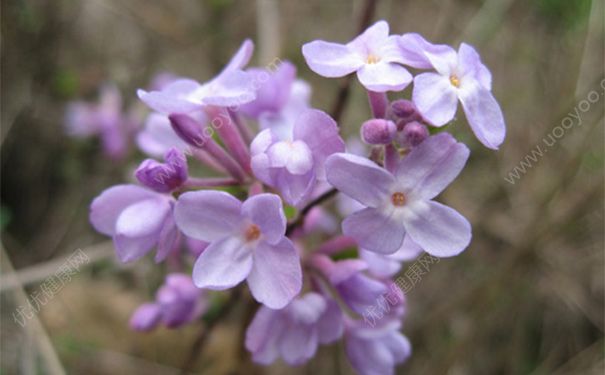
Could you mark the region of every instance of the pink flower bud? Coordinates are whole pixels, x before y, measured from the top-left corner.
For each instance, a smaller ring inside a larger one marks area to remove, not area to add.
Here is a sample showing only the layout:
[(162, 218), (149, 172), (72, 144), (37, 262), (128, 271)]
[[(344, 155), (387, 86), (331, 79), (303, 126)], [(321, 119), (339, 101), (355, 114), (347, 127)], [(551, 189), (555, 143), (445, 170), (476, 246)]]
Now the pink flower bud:
[(361, 131), (361, 136), (363, 141), (369, 144), (389, 144), (393, 140), (395, 136), (397, 131), (397, 127), (393, 122), (389, 120), (379, 119), (371, 119), (362, 124)]
[(429, 132), (426, 126), (416, 121), (413, 121), (406, 124), (403, 128), (400, 138), (400, 142), (403, 146), (410, 147), (415, 147), (421, 143), (429, 136)]

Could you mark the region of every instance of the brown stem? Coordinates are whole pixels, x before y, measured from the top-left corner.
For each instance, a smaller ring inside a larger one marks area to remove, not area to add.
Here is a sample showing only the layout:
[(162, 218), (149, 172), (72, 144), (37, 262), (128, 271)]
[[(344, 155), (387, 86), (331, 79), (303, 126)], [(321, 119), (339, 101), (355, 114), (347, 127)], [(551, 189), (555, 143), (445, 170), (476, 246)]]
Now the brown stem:
[(290, 235), (296, 228), (304, 223), (305, 217), (312, 208), (323, 203), (325, 201), (329, 199), (338, 193), (337, 189), (330, 189), (307, 204), (301, 211), (298, 216), (296, 220), (288, 224), (286, 231), (286, 236)]

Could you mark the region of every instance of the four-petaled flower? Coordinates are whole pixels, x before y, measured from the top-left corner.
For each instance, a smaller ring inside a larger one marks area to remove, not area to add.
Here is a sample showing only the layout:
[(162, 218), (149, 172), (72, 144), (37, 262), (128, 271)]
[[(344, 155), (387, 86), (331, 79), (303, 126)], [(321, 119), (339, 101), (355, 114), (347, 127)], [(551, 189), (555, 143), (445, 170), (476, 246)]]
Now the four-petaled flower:
[(198, 287), (219, 290), (231, 288), (246, 279), (254, 298), (270, 308), (277, 309), (283, 308), (300, 292), (302, 284), (302, 273), (298, 254), (292, 242), (285, 237), (286, 223), (281, 200), (276, 194), (261, 194), (250, 197), (243, 203), (228, 193), (217, 191), (197, 191), (186, 193), (180, 196), (175, 207), (175, 220), (180, 230), (188, 236), (211, 243), (196, 261), (193, 272), (193, 280)]
[(412, 75), (401, 65), (407, 62), (398, 45), (398, 36), (389, 36), (389, 25), (384, 21), (378, 21), (352, 41), (346, 44), (341, 44), (317, 40), (303, 45), (302, 52), (309, 67), (316, 73), (325, 77), (341, 77), (356, 72), (359, 80), (366, 89), (376, 92), (395, 91), (403, 90), (412, 80)]
[(431, 199), (437, 195), (457, 176), (465, 164), (469, 154), (468, 148), (445, 132), (429, 138), (411, 151), (409, 155), (402, 160), (393, 175), (369, 160), (358, 156), (347, 154), (334, 154), (326, 162), (327, 181), (345, 194), (364, 204), (365, 208), (347, 217), (342, 224), (344, 234), (354, 238), (363, 249), (385, 254), (393, 253), (400, 248), (407, 233), (415, 243), (432, 255), (442, 257), (457, 255), (467, 247), (471, 238), (471, 227), (467, 220), (456, 211)]
[[(504, 140), (506, 131), (504, 118), (499, 105), (491, 92), (492, 80), (491, 73), (483, 63), (475, 49), (466, 43), (462, 43), (457, 52), (449, 46), (431, 44), (417, 34), (404, 34), (400, 40), (401, 47), (408, 49), (406, 53), (410, 60), (414, 60), (416, 68), (436, 69), (436, 73), (430, 72), (419, 74), (414, 79), (413, 100), (423, 117), (434, 126), (442, 126), (452, 120), (456, 113), (458, 100), (460, 101), (467, 118), (469, 125), (481, 143), (492, 149), (497, 149)], [(410, 46), (415, 46), (414, 51), (410, 50)]]

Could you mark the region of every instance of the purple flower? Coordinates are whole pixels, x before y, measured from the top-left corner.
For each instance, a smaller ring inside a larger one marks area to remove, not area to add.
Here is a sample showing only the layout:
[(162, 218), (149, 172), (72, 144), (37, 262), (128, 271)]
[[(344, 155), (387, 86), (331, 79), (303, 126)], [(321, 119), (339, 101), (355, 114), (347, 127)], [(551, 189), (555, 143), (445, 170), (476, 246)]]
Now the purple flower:
[(458, 52), (448, 46), (430, 44), (418, 34), (404, 34), (400, 40), (400, 46), (413, 45), (419, 47), (416, 52), (418, 67), (435, 69), (436, 73), (424, 73), (417, 75), (414, 79), (413, 100), (420, 112), (427, 121), (436, 126), (442, 126), (454, 118), (457, 108), (458, 99), (460, 100), (469, 124), (480, 142), (490, 149), (497, 149), (504, 140), (506, 131), (503, 115), (501, 110), (491, 91), (492, 78), (489, 70), (481, 61), (480, 57), (473, 47), (463, 42), (460, 46)]
[(335, 262), (325, 255), (321, 254), (315, 254), (311, 261), (313, 266), (320, 271), (325, 276), (338, 292), (342, 299), (351, 309), (359, 314), (363, 314), (369, 306), (375, 305), (377, 300), (389, 290), (385, 284), (366, 275), (362, 271), (366, 270), (368, 266), (364, 261), (357, 259), (348, 259)]
[(285, 137), (290, 134), (297, 118), (301, 112), (309, 108), (310, 94), (311, 90), (308, 84), (302, 80), (296, 80), (296, 68), (287, 61), (280, 64), (274, 72), (264, 69), (253, 68), (246, 70), (254, 76), (254, 82), (260, 83), (255, 100), (240, 107), (241, 111), (249, 117), (258, 120), (261, 129), (270, 129), (280, 137)]
[(195, 286), (190, 276), (183, 274), (174, 273), (167, 276), (164, 284), (157, 290), (155, 302), (141, 305), (133, 314), (130, 321), (131, 328), (138, 331), (147, 331), (151, 330), (161, 323), (170, 328), (176, 328), (188, 323), (196, 319), (206, 310), (208, 305), (204, 297), (204, 292)]
[(123, 262), (130, 262), (143, 256), (157, 245), (156, 263), (162, 261), (177, 245), (179, 241), (179, 233), (174, 222), (172, 212), (175, 200), (170, 195), (158, 193), (135, 185), (118, 185), (105, 190), (92, 202), (90, 212), (90, 220), (94, 228), (99, 232), (112, 237), (115, 245), (118, 258)]
[(412, 121), (405, 124), (400, 132), (397, 137), (399, 144), (407, 148), (412, 148), (417, 146), (430, 136), (429, 132), (426, 126), (416, 121)]
[(356, 71), (359, 80), (366, 89), (377, 92), (394, 91), (401, 91), (412, 81), (412, 76), (401, 64), (407, 62), (398, 45), (398, 36), (389, 36), (389, 25), (384, 21), (378, 21), (349, 43), (341, 44), (322, 41), (314, 41), (303, 45), (302, 52), (309, 67), (316, 73), (325, 77), (341, 77)]
[(145, 186), (161, 193), (167, 193), (172, 191), (181, 186), (188, 179), (188, 170), (186, 156), (180, 151), (174, 148), (167, 152), (164, 158), (166, 163), (160, 163), (152, 159), (147, 159), (143, 161), (137, 169), (135, 173), (136, 178)]
[(193, 271), (193, 280), (198, 287), (219, 290), (231, 288), (246, 279), (255, 299), (270, 308), (279, 309), (284, 307), (299, 293), (302, 286), (302, 273), (298, 254), (291, 241), (285, 237), (286, 220), (280, 198), (273, 194), (260, 194), (250, 197), (243, 203), (228, 193), (217, 191), (198, 191), (182, 194), (177, 201), (174, 215), (177, 225), (183, 233), (190, 237), (211, 243), (197, 259)]
[(282, 310), (273, 310), (263, 305), (259, 310), (247, 330), (245, 344), (247, 349), (252, 352), (254, 361), (263, 364), (270, 364), (280, 357), (290, 365), (300, 365), (313, 357), (319, 344), (328, 344), (340, 338), (343, 331), (343, 316), (336, 302), (315, 292), (311, 292), (297, 298)]
[(401, 161), (393, 174), (364, 158), (348, 154), (335, 154), (326, 161), (327, 182), (367, 207), (347, 217), (342, 224), (344, 234), (354, 238), (363, 249), (383, 254), (391, 254), (401, 247), (406, 234), (427, 252), (438, 257), (455, 256), (467, 247), (471, 239), (471, 227), (467, 220), (456, 211), (432, 200), (437, 195), (457, 176), (465, 164), (469, 154), (468, 148), (447, 133), (442, 133), (429, 138), (415, 148)]
[(385, 321), (381, 326), (369, 328), (363, 321), (358, 321), (346, 320), (345, 340), (345, 348), (346, 354), (353, 368), (361, 375), (385, 375), (394, 374), (394, 367), (398, 364), (403, 363), (411, 354), (411, 345), (407, 338), (399, 332), (401, 325), (400, 321), (394, 319)]
[(362, 249), (359, 252), (360, 258), (366, 262), (368, 266), (368, 271), (373, 275), (380, 278), (388, 278), (394, 276), (401, 270), (402, 262), (414, 260), (419, 255), (423, 252), (422, 248), (411, 240), (410, 236), (406, 236), (401, 247), (394, 254), (382, 254)]
[(172, 148), (176, 148), (184, 152), (188, 147), (186, 143), (175, 133), (167, 116), (156, 113), (151, 113), (145, 122), (144, 129), (137, 134), (136, 141), (139, 148), (145, 153), (153, 157), (161, 157)]
[(332, 154), (344, 150), (344, 143), (338, 133), (338, 128), (335, 122), (330, 116), (319, 110), (306, 110), (299, 116), (291, 133), (287, 138), (280, 138), (271, 129), (267, 129), (258, 134), (251, 144), (251, 163), (253, 172), (258, 179), (269, 185), (278, 189), (286, 201), (293, 205), (298, 205), (308, 198), (313, 191), (316, 181), (325, 179), (324, 164), (326, 158)]
[(128, 150), (129, 137), (130, 133), (136, 125), (134, 119), (130, 116), (122, 113), (122, 99), (119, 90), (113, 85), (107, 84), (101, 88), (99, 102), (95, 104), (82, 102), (79, 101), (70, 103), (67, 108), (65, 121), (68, 135), (78, 138), (86, 138), (96, 135), (100, 136), (104, 153), (109, 157), (113, 159), (120, 159), (124, 157)]
[(179, 79), (166, 86), (162, 90), (149, 92), (139, 89), (137, 93), (140, 99), (154, 110), (163, 114), (184, 113), (192, 112), (200, 109), (204, 106), (238, 106), (251, 101), (255, 98), (251, 75), (241, 70), (249, 61), (253, 51), (253, 43), (249, 40), (245, 40), (240, 48), (225, 68), (214, 78), (205, 84), (201, 84), (194, 80), (188, 79)]

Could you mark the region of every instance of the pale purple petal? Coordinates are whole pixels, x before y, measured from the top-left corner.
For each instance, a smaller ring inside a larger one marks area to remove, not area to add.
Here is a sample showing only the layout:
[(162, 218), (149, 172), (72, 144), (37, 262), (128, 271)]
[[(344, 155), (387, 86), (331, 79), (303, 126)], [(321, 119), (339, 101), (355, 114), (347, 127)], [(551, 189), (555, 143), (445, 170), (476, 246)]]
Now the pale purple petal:
[(275, 361), (279, 355), (278, 341), (282, 334), (283, 330), (287, 328), (283, 312), (270, 309), (265, 306), (261, 306), (254, 317), (247, 329), (245, 343), (246, 349), (252, 353), (254, 362), (265, 364), (269, 364)]
[(355, 274), (368, 268), (368, 266), (365, 261), (358, 259), (347, 259), (336, 261), (334, 261), (326, 255), (322, 254), (314, 254), (311, 259), (311, 263), (314, 268), (318, 270), (334, 285), (341, 283), (351, 277)]
[[(254, 264), (247, 280), (252, 294), (257, 301), (270, 308), (276, 309), (280, 309), (286, 306), (300, 292), (302, 285), (302, 274), (299, 256), (293, 244), (287, 238), (283, 238), (282, 241), (275, 245), (271, 245), (261, 240), (254, 252)], [(201, 255), (203, 256), (208, 250)]]
[(217, 240), (229, 235), (241, 224), (242, 219), (240, 214), (241, 202), (231, 195), (225, 192), (217, 191), (197, 191), (182, 194), (177, 201), (174, 214), (177, 225), (182, 232), (188, 236), (196, 239), (209, 242)]
[(300, 365), (304, 363), (312, 357), (313, 357), (317, 349), (318, 343), (318, 336), (317, 329), (312, 326), (308, 326), (300, 324), (296, 324), (285, 330), (281, 338), (279, 347), (281, 355), (285, 362), (293, 366)]
[(254, 44), (250, 39), (246, 39), (241, 45), (239, 49), (231, 59), (223, 71), (224, 72), (241, 69), (247, 65), (250, 60), (254, 50)]
[(396, 171), (397, 180), (403, 190), (408, 191), (414, 198), (431, 199), (440, 193), (456, 178), (463, 168), (469, 156), (470, 150), (462, 143), (457, 141), (448, 133), (440, 133), (427, 139), (411, 151), (400, 163)]
[(137, 134), (136, 140), (137, 144), (141, 150), (150, 156), (157, 157), (162, 157), (170, 148), (176, 148), (183, 151), (187, 149), (187, 144), (175, 133), (170, 124), (168, 117), (157, 113), (153, 113), (148, 116), (143, 130)]
[(427, 55), (427, 53), (433, 56), (442, 56), (442, 60), (453, 61), (455, 58), (456, 53), (450, 46), (434, 44), (430, 43), (419, 34), (415, 33), (406, 33), (401, 36), (399, 40), (400, 51), (404, 58), (403, 64), (420, 69), (428, 69), (433, 68), (432, 62)]
[(73, 102), (68, 104), (65, 116), (65, 122), (67, 134), (71, 136), (84, 138), (99, 133), (99, 124), (97, 120), (97, 111), (94, 106), (83, 102)]
[(397, 218), (388, 215), (375, 208), (366, 208), (347, 217), (342, 224), (343, 234), (354, 238), (362, 248), (382, 254), (392, 254), (400, 248), (403, 242), (405, 231), (403, 224)]
[(160, 262), (164, 260), (179, 244), (180, 240), (179, 232), (174, 220), (174, 216), (172, 213), (167, 215), (165, 220), (162, 226), (158, 242), (157, 251), (155, 259), (156, 262)]
[(453, 119), (457, 108), (458, 99), (455, 87), (451, 83), (449, 77), (434, 73), (423, 73), (414, 77), (413, 101), (424, 118), (432, 124), (436, 126), (441, 126)]
[(101, 193), (98, 197), (93, 200), (90, 210), (90, 220), (94, 228), (101, 233), (112, 236), (115, 232), (116, 223), (121, 212), (129, 206), (136, 203), (147, 199), (151, 199), (161, 196), (156, 193), (135, 185), (118, 185), (107, 189)]
[(428, 253), (437, 257), (447, 257), (454, 256), (466, 249), (470, 242), (471, 238), (471, 227), (469, 223), (463, 216), (453, 209), (437, 202), (431, 201), (426, 202), (415, 202), (405, 207), (410, 211), (404, 217), (404, 225), (411, 239), (424, 249)]
[(312, 154), (315, 165), (316, 173), (319, 179), (325, 179), (325, 170), (324, 166), (326, 158), (335, 153), (344, 151), (345, 147), (344, 142), (340, 136), (338, 126), (334, 120), (327, 114), (319, 110), (310, 109), (301, 112), (297, 119), (293, 132), (293, 138), (296, 140), (302, 140), (309, 148)]
[(345, 194), (369, 207), (379, 207), (387, 198), (391, 187), (394, 182), (394, 178), (391, 174), (368, 159), (355, 155), (342, 153), (338, 153), (329, 157), (326, 162), (326, 176), (329, 183)]
[(403, 243), (401, 247), (398, 251), (388, 256), (401, 262), (410, 261), (415, 259), (424, 252), (421, 246), (414, 242), (409, 235), (406, 235)]
[(373, 279), (361, 273), (357, 273), (350, 278), (335, 286), (343, 300), (352, 310), (359, 314), (363, 314), (369, 306), (375, 305), (380, 296), (384, 294), (388, 291), (386, 286), (381, 282)]
[(296, 175), (289, 173), (286, 169), (280, 168), (272, 170), (272, 180), (275, 187), (279, 190), (285, 201), (294, 206), (297, 206), (306, 200), (312, 193), (316, 180), (314, 171), (312, 170), (305, 174), (301, 175)]
[(402, 66), (396, 64), (382, 61), (372, 64), (365, 64), (362, 68), (357, 71), (357, 75), (361, 83), (366, 89), (377, 92), (396, 91), (401, 91), (411, 83), (412, 77), (410, 73)]
[(238, 284), (251, 274), (250, 273), (253, 266), (253, 261), (252, 250), (243, 243), (239, 237), (231, 236), (212, 242), (199, 257), (195, 263), (193, 270), (193, 279), (197, 287), (218, 290), (222, 290), (230, 288)]
[(322, 315), (317, 323), (318, 339), (321, 344), (329, 344), (339, 339), (343, 333), (343, 314), (338, 305), (334, 300), (327, 298), (327, 307), (323, 315)]
[(286, 61), (279, 64), (278, 69), (273, 72), (267, 69), (253, 68), (246, 71), (252, 75), (255, 84), (255, 88), (258, 87), (255, 100), (240, 107), (241, 112), (248, 116), (257, 119), (261, 113), (268, 111), (274, 113), (279, 112), (286, 104), (290, 98), (292, 86), (296, 77), (296, 66)]
[(271, 244), (275, 244), (283, 238), (286, 228), (286, 218), (284, 214), (281, 200), (277, 195), (266, 193), (256, 195), (249, 198), (242, 204), (242, 214), (251, 220), (255, 224), (259, 226), (265, 240)]
[(157, 244), (159, 236), (159, 229), (158, 232), (152, 232), (145, 236), (137, 237), (128, 237), (123, 235), (117, 234), (113, 236), (113, 239), (116, 250), (116, 254), (119, 260), (124, 263), (133, 261), (138, 259), (145, 255)]
[(491, 91), (492, 83), (492, 78), (491, 73), (482, 62), (478, 53), (473, 47), (465, 43), (461, 43), (458, 53), (458, 66), (461, 78), (463, 78), (468, 75), (473, 79), (478, 81), (486, 90)]
[(139, 89), (137, 92), (139, 98), (152, 109), (163, 114), (184, 113), (188, 113), (200, 108), (201, 102), (191, 101), (191, 94), (203, 87), (198, 82), (188, 79), (180, 79), (170, 84), (160, 91), (153, 91), (149, 92)]
[(380, 20), (370, 26), (361, 34), (354, 39), (346, 46), (355, 51), (360, 55), (364, 55), (376, 49), (383, 45), (388, 38), (389, 34), (389, 26), (387, 22), (383, 20)]
[(387, 255), (380, 254), (362, 249), (359, 250), (360, 258), (364, 260), (368, 265), (370, 273), (375, 276), (384, 278), (393, 276), (398, 273), (401, 269), (401, 262), (393, 257), (398, 253)]
[(167, 215), (170, 211), (170, 202), (162, 197), (140, 201), (130, 205), (122, 211), (118, 217), (116, 224), (116, 234), (131, 237), (143, 237), (151, 234), (155, 232), (159, 232), (164, 222)]
[(345, 349), (347, 356), (353, 368), (361, 375), (393, 375), (395, 362), (391, 353), (386, 346), (378, 344), (373, 340), (369, 340), (354, 336), (349, 336), (345, 341)]
[(469, 82), (462, 85), (459, 91), (460, 100), (470, 126), (480, 142), (490, 149), (498, 149), (504, 140), (506, 133), (506, 129), (503, 115), (499, 105), (490, 91), (487, 90), (482, 86), (474, 82)]
[(390, 332), (381, 339), (383, 345), (385, 345), (390, 351), (396, 364), (402, 363), (406, 361), (410, 356), (412, 351), (411, 345), (408, 339), (404, 335), (399, 332)]
[(286, 168), (291, 174), (301, 175), (307, 173), (313, 166), (313, 157), (310, 149), (303, 141), (296, 141), (292, 142), (288, 141), (281, 141), (275, 143), (267, 150), (267, 154), (271, 163), (271, 168)]
[(161, 311), (159, 305), (152, 303), (145, 303), (137, 308), (132, 315), (130, 319), (129, 325), (131, 329), (142, 332), (150, 331), (156, 327), (160, 321), (161, 317)]
[(207, 84), (202, 88), (203, 94), (201, 100), (203, 104), (224, 107), (239, 106), (252, 101), (256, 98), (256, 94), (254, 90), (254, 83), (252, 77), (249, 73), (239, 70), (235, 70), (226, 72)]
[(322, 41), (314, 41), (303, 45), (302, 52), (309, 67), (316, 73), (325, 77), (342, 77), (355, 71), (361, 67), (364, 63), (363, 59), (357, 53), (353, 52), (346, 46), (342, 44), (333, 43)]

